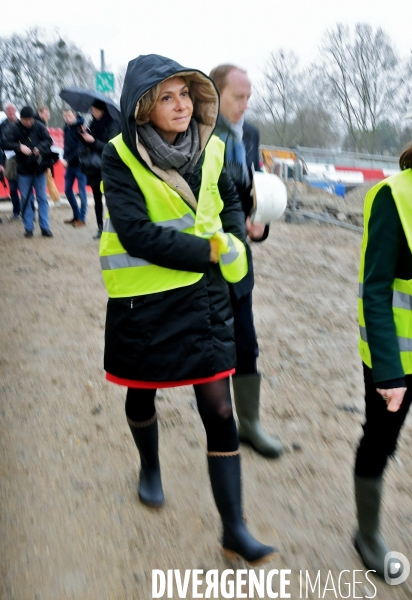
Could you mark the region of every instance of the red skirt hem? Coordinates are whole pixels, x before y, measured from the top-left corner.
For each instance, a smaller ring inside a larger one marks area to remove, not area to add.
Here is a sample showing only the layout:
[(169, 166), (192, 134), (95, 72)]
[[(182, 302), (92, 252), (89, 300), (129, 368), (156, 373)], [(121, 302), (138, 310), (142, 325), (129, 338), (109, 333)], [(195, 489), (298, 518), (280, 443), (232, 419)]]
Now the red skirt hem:
[(235, 373), (235, 369), (234, 368), (227, 371), (221, 372), (211, 377), (202, 378), (185, 380), (180, 381), (156, 382), (133, 380), (126, 379), (118, 377), (106, 372), (106, 379), (118, 385), (134, 388), (150, 389), (167, 388), (191, 385), (195, 385), (207, 383), (227, 378)]

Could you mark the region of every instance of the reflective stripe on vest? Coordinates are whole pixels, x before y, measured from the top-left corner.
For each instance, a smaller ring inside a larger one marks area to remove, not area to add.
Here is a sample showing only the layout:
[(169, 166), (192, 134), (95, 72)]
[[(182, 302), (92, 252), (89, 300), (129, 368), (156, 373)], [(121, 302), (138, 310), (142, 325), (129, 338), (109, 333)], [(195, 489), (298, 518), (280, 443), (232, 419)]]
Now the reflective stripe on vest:
[[(213, 237), (219, 240), (220, 253), (219, 262), (223, 276), (230, 282), (239, 281), (247, 273), (247, 259), (244, 245), (234, 235), (223, 233), (220, 213), (223, 207), (217, 184), (223, 165), (224, 157), (224, 145), (216, 136), (212, 136), (206, 147), (196, 215), (179, 194), (140, 163), (127, 147), (120, 135), (109, 142), (114, 145), (120, 158), (130, 169), (144, 196), (149, 219), (158, 227), (175, 229), (186, 234), (196, 235), (207, 239)], [(108, 214), (100, 242), (100, 258), (104, 281), (110, 297), (126, 297), (144, 295), (191, 285), (200, 280), (204, 274), (164, 268), (150, 263), (143, 259), (130, 256), (121, 244)]]
[[(363, 286), (365, 257), (368, 241), (368, 225), (374, 200), (379, 190), (386, 185), (390, 187), (409, 247), (412, 252), (412, 208), (410, 200), (412, 185), (412, 169), (407, 169), (382, 181), (375, 186), (366, 194), (364, 210), (364, 233), (362, 243), (360, 266), (358, 312), (360, 334), (359, 339), (359, 349), (362, 360), (367, 366), (372, 367), (372, 359), (367, 337), (363, 307)], [(405, 374), (412, 374), (412, 281), (395, 279), (392, 284), (392, 308), (401, 361)]]
[[(392, 299), (392, 306), (395, 308), (400, 308), (412, 311), (412, 294), (405, 293), (398, 291), (393, 290)], [(363, 298), (363, 284), (359, 284), (359, 298)]]
[(228, 243), (228, 245), (229, 249), (227, 253), (221, 256), (221, 260), (224, 265), (230, 264), (231, 263), (238, 258), (239, 254), (239, 253), (237, 249), (233, 240), (229, 238)]
[[(412, 338), (405, 338), (397, 336), (397, 340), (399, 345), (400, 352), (412, 352)], [(367, 343), (367, 335), (366, 328), (364, 327), (360, 327), (360, 337), (362, 341), (363, 342)]]

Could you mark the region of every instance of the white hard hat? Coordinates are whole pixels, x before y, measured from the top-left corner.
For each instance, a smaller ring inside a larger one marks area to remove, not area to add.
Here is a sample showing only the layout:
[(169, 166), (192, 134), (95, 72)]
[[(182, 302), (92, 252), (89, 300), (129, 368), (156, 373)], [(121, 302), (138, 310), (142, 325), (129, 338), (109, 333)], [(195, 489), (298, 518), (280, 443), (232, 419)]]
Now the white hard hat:
[(252, 193), (254, 206), (250, 217), (252, 222), (263, 223), (279, 220), (285, 210), (287, 203), (287, 190), (285, 184), (277, 175), (265, 172), (260, 172), (256, 171), (253, 175)]

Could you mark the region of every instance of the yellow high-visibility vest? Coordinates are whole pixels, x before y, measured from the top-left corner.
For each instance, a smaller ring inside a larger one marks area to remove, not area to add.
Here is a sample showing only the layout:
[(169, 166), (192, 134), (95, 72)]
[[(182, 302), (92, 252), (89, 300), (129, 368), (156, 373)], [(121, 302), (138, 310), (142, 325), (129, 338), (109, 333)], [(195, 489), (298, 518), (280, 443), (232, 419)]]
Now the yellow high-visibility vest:
[[(368, 191), (365, 198), (364, 213), (364, 231), (361, 250), (359, 285), (358, 314), (360, 331), (359, 342), (359, 349), (362, 361), (372, 369), (372, 361), (370, 349), (368, 345), (363, 306), (363, 289), (365, 256), (368, 243), (368, 225), (374, 200), (379, 190), (386, 185), (390, 187), (407, 241), (409, 247), (412, 252), (412, 169), (407, 169), (380, 182)], [(402, 366), (405, 374), (412, 374), (412, 280), (404, 280), (395, 278), (392, 285), (393, 292), (392, 307)]]
[[(137, 159), (125, 144), (120, 134), (109, 142), (114, 145), (121, 160), (128, 166), (144, 197), (149, 217), (158, 227), (172, 227), (186, 234), (198, 236), (207, 239), (214, 238), (218, 239), (220, 248), (219, 263), (222, 274), (228, 282), (239, 282), (247, 273), (247, 258), (244, 244), (232, 234), (223, 233), (220, 213), (223, 207), (217, 184), (224, 162), (224, 143), (214, 135), (206, 146), (202, 172), (202, 177), (196, 213), (188, 206), (177, 192), (157, 177)], [(166, 268), (150, 263), (143, 259), (130, 256), (122, 246), (108, 214), (100, 241), (100, 258), (104, 282), (110, 297), (114, 298), (144, 295), (178, 288), (195, 284), (204, 274)]]

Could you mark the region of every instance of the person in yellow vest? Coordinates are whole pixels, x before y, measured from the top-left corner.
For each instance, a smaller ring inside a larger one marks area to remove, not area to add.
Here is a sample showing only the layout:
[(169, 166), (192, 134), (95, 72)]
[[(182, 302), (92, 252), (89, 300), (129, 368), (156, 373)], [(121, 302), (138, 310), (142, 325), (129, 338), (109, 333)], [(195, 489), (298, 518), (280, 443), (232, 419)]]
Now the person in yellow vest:
[(358, 529), (355, 536), (355, 546), (368, 569), (374, 569), (380, 577), (385, 577), (385, 557), (390, 550), (380, 532), (380, 514), (383, 475), (388, 459), (395, 452), (399, 433), (409, 409), (412, 397), (412, 330), (410, 326), (412, 315), (412, 144), (400, 157), (401, 172), (378, 183), (366, 195), (364, 209), (364, 232), (361, 250), (359, 287), (359, 324), (360, 328), (359, 347), (363, 364), (365, 387), (366, 421), (363, 427), (364, 433), (357, 450), (355, 468), (355, 493), (358, 521)]
[(108, 144), (103, 152), (102, 177), (108, 212), (100, 243), (100, 260), (109, 297), (107, 308), (104, 363), (107, 380), (128, 387), (125, 407), (127, 420), (140, 455), (139, 499), (147, 506), (160, 508), (164, 501), (158, 453), (158, 426), (155, 398), (157, 388), (193, 385), (200, 416), (206, 431), (208, 465), (213, 494), (223, 525), (222, 550), (229, 559), (240, 556), (252, 564), (269, 561), (276, 549), (259, 542), (248, 532), (243, 520), (241, 498), (241, 471), (238, 435), (231, 405), (229, 378), (236, 368), (233, 319), (227, 282), (240, 281), (247, 272), (244, 223), (236, 190), (224, 170), (224, 144), (213, 134), (219, 107), (218, 94), (211, 80), (200, 71), (184, 68), (173, 60), (157, 55), (146, 55), (129, 61), (121, 98), (121, 133)]

